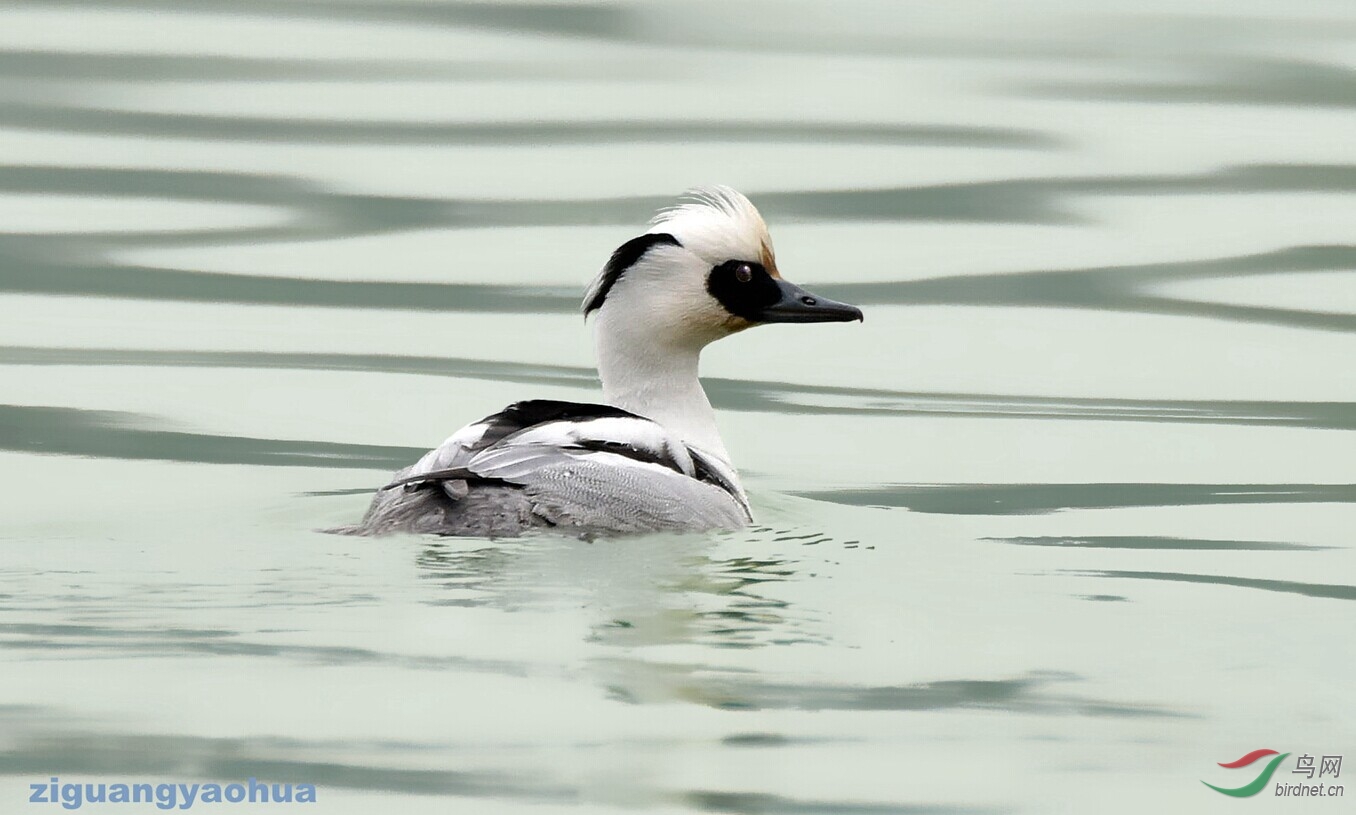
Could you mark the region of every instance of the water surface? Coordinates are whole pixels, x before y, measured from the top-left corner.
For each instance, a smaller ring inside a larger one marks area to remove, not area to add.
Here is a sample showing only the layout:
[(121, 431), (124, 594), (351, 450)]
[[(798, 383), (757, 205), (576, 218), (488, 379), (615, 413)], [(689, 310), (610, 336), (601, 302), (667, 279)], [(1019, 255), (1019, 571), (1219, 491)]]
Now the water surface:
[[(541, 3), (76, 0), (0, 7), (0, 475), (7, 493), (0, 535), (0, 811), (19, 811), (32, 781), (314, 782), (321, 812), (925, 813), (1223, 811), (1241, 805), (1200, 785), (1243, 783), (1215, 765), (1260, 747), (1319, 755), (1356, 752), (1348, 635), (1356, 621), (1356, 375), (1356, 68), (1356, 12), (1346, 3), (853, 3)], [(612, 540), (351, 539), (314, 531), (358, 518), (373, 487), (461, 425), (521, 397), (596, 399), (589, 335), (576, 310), (584, 286), (611, 251), (686, 186), (716, 181), (747, 191), (769, 219), (786, 276), (867, 310), (864, 325), (761, 328), (710, 348), (703, 372), (727, 442), (753, 496), (759, 525), (741, 533)]]

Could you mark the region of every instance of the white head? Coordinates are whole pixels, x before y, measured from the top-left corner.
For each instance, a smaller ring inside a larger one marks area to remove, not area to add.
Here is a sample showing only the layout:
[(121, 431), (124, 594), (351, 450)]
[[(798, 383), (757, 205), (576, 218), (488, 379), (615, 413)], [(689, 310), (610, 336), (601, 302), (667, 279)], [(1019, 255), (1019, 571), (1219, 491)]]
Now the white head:
[(729, 457), (717, 431), (714, 413), (698, 378), (700, 349), (714, 340), (761, 323), (848, 321), (863, 318), (858, 308), (815, 296), (780, 278), (768, 232), (760, 214), (743, 195), (725, 186), (690, 191), (688, 202), (658, 213), (648, 232), (619, 246), (589, 289), (584, 302), (585, 315), (596, 312), (595, 347), (606, 402), (655, 421), (687, 442), (727, 462)]
[(685, 202), (657, 213), (646, 233), (620, 246), (588, 289), (583, 306), (586, 317), (596, 310), (599, 316), (598, 331), (620, 330), (623, 322), (630, 328), (624, 331), (633, 341), (642, 336), (662, 348), (697, 349), (717, 339), (761, 323), (846, 321), (863, 319), (856, 307), (813, 296), (779, 276), (769, 232), (759, 212), (745, 196), (726, 186), (691, 189)]

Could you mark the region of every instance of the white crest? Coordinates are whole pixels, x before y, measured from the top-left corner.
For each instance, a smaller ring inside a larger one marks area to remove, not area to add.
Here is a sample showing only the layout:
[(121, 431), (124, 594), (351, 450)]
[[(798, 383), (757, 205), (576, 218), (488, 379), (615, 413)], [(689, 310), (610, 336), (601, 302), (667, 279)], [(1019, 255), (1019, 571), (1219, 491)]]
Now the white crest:
[(762, 263), (775, 273), (775, 264), (770, 237), (765, 222), (757, 209), (747, 197), (729, 186), (716, 185), (693, 188), (684, 193), (682, 203), (659, 211), (651, 222), (649, 233), (671, 233), (689, 250), (713, 266), (731, 260), (744, 260)]

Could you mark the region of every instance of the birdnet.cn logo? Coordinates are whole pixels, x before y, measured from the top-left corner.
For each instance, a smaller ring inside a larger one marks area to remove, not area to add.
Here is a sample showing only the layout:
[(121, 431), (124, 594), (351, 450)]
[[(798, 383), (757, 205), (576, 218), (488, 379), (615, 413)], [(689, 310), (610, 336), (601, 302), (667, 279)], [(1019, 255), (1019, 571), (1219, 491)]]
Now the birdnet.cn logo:
[[(1293, 768), (1288, 776), (1283, 775), (1271, 788), (1275, 797), (1343, 797), (1344, 785), (1332, 783), (1339, 778), (1343, 755), (1312, 755), (1306, 752), (1295, 757)], [(1292, 753), (1280, 753), (1271, 749), (1256, 749), (1233, 761), (1219, 763), (1220, 767), (1232, 770), (1259, 766), (1256, 776), (1248, 783), (1235, 787), (1214, 784), (1203, 780), (1203, 784), (1221, 794), (1238, 798), (1254, 796), (1268, 788), (1274, 775)], [(1297, 774), (1305, 778), (1296, 780)], [(1265, 764), (1258, 765), (1265, 758)]]

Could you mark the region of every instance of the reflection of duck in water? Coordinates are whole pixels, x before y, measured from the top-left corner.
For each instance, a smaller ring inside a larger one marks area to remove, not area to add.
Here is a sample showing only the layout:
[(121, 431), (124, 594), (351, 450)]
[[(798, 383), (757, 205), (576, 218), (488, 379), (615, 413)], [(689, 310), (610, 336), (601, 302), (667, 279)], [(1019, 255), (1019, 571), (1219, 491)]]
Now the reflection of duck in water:
[[(740, 555), (750, 549), (773, 550), (783, 535), (768, 528), (756, 527), (724, 533), (639, 536), (617, 539), (557, 537), (528, 537), (490, 542), (445, 537), (431, 540), (417, 554), (416, 565), (436, 592), (429, 601), (436, 605), (491, 608), (505, 611), (576, 615), (590, 642), (608, 646), (696, 644), (725, 648), (751, 648), (794, 643), (824, 643), (825, 635), (814, 612), (794, 607), (774, 585), (795, 579), (805, 562), (784, 554)], [(614, 654), (604, 660), (617, 669), (631, 655)], [(826, 541), (822, 536), (811, 534), (805, 537)]]
[(860, 309), (809, 294), (779, 276), (766, 226), (755, 207), (741, 194), (727, 187), (696, 189), (691, 201), (661, 212), (646, 233), (619, 246), (589, 289), (582, 307), (586, 316), (595, 312), (595, 346), (606, 405), (539, 400), (520, 402), (461, 429), (378, 492), (361, 524), (344, 531), (365, 535), (402, 531), (474, 536), (512, 536), (537, 527), (589, 534), (737, 528), (751, 521), (748, 501), (716, 428), (714, 412), (698, 378), (699, 353), (710, 342), (761, 323), (862, 320)]

